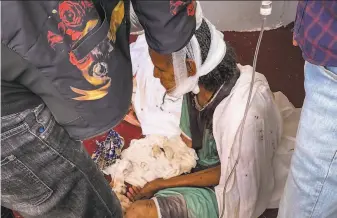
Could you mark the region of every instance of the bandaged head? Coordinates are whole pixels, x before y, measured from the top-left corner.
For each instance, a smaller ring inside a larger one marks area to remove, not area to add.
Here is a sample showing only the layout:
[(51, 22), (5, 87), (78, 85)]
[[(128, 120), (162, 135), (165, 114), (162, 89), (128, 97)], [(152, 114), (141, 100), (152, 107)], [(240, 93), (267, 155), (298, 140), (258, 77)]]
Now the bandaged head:
[[(224, 57), (226, 52), (226, 45), (223, 39), (223, 34), (216, 30), (215, 26), (211, 24), (208, 20), (204, 19), (210, 31), (211, 37), (211, 42), (210, 46), (206, 60), (202, 62), (201, 52), (199, 43), (196, 37), (194, 35), (190, 41), (182, 50), (172, 53), (172, 61), (174, 74), (175, 88), (171, 90), (169, 90), (167, 94), (173, 97), (178, 98), (189, 92), (192, 92), (196, 94), (199, 93), (199, 89), (198, 82), (199, 78), (207, 74), (217, 67)], [(189, 72), (189, 68), (190, 64), (187, 60), (193, 60), (195, 64), (195, 68), (196, 72), (194, 73)]]

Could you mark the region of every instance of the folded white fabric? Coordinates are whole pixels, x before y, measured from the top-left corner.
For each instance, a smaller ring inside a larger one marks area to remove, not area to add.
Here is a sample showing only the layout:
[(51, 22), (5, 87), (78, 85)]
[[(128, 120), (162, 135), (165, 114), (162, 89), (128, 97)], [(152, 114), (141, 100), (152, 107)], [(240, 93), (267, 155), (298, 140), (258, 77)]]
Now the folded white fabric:
[(129, 148), (126, 149), (122, 152), (121, 159), (111, 166), (105, 169), (104, 172), (110, 175), (114, 181), (115, 192), (125, 192), (122, 184), (125, 182), (135, 186), (142, 187), (147, 183), (159, 178), (167, 179), (185, 173), (189, 173), (196, 165), (198, 157), (194, 149), (188, 147), (179, 136), (169, 138), (162, 136), (154, 135), (150, 135), (142, 139), (136, 140), (132, 140)]
[(295, 148), (296, 140), (296, 135), (301, 113), (301, 108), (295, 108), (285, 95), (281, 92), (274, 92), (275, 102), (279, 109), (283, 120), (283, 128), (281, 140), (279, 145), (275, 152), (273, 159), (273, 163), (275, 183), (274, 190), (272, 197), (269, 204), (268, 208), (278, 208), (280, 199), (281, 199), (288, 174), (290, 166), (292, 156)]
[(148, 46), (146, 42), (145, 35), (142, 35), (138, 37), (136, 42), (131, 44), (130, 48), (133, 68), (133, 72), (136, 78), (136, 84), (134, 96), (132, 102), (136, 114), (141, 126), (143, 135), (161, 135), (171, 137), (175, 135), (179, 135), (181, 131), (179, 127), (180, 118), (181, 114), (182, 98), (175, 101), (165, 101), (164, 108), (162, 104), (165, 93), (165, 89), (161, 84), (159, 79), (153, 76), (153, 64), (148, 52)]

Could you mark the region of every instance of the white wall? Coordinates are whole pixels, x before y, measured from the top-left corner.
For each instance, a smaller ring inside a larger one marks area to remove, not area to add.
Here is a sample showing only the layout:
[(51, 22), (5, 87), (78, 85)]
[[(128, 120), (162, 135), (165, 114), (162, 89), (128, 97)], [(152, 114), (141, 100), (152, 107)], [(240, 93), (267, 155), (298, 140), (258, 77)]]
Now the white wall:
[[(225, 31), (253, 31), (258, 29), (261, 25), (261, 19), (259, 13), (259, 9), (262, 1), (200, 1), (204, 15), (220, 30)], [(295, 15), (296, 11), (297, 1), (288, 1), (272, 1), (272, 14), (267, 17), (267, 29), (272, 29), (289, 24), (295, 19)]]

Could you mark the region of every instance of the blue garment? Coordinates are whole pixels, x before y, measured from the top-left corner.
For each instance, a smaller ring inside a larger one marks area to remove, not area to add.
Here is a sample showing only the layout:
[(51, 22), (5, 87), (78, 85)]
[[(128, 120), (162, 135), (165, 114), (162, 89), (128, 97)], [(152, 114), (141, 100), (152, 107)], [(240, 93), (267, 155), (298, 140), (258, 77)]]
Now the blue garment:
[(28, 109), (19, 113), (1, 117), (1, 205), (19, 212), (22, 216), (27, 217), (56, 218), (56, 217), (69, 218), (95, 218), (122, 218), (122, 212), (119, 201), (112, 191), (103, 174), (99, 171), (82, 145), (80, 141), (76, 141), (70, 138), (69, 134), (56, 122), (49, 109), (43, 105), (41, 105), (34, 109)]
[(281, 200), (278, 218), (337, 218), (337, 67), (325, 67), (319, 66), (306, 62), (305, 67), (305, 84), (306, 96), (303, 107), (297, 137), (297, 142), (292, 161), (290, 170), (283, 197)]
[(333, 66), (337, 67), (337, 1), (333, 0), (321, 0), (311, 1), (305, 0), (303, 1), (299, 1), (298, 5), (295, 25), (294, 30), (294, 38), (302, 50), (304, 59), (309, 62), (317, 65), (326, 66)]

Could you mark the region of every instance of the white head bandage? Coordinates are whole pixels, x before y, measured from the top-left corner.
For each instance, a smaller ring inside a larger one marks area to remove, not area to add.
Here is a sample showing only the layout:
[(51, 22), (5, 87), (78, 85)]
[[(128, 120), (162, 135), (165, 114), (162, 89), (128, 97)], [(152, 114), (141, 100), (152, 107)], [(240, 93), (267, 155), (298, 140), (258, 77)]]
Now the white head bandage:
[[(196, 37), (194, 35), (191, 40), (184, 48), (179, 51), (173, 53), (172, 56), (176, 88), (167, 94), (169, 95), (178, 98), (191, 91), (196, 94), (199, 93), (199, 88), (198, 83), (199, 77), (203, 76), (207, 74), (220, 64), (224, 57), (226, 52), (226, 45), (223, 39), (223, 34), (216, 30), (215, 26), (211, 24), (208, 20), (204, 18), (209, 28), (211, 36), (211, 42), (209, 51), (206, 60), (202, 63), (201, 53), (199, 44)], [(186, 64), (186, 58), (191, 58), (195, 62), (197, 70), (195, 76), (190, 76)]]

